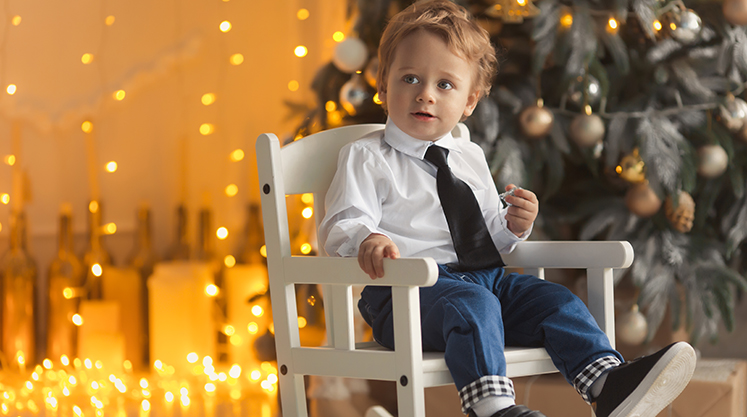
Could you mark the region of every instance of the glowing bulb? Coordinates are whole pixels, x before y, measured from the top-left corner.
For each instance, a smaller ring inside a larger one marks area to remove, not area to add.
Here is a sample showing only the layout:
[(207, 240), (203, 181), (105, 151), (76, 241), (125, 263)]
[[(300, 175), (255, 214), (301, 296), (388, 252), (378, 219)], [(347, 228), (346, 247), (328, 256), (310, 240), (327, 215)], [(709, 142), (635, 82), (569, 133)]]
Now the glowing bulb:
[(91, 360), (92, 359), (86, 358), (84, 361), (84, 366), (89, 370), (93, 368), (93, 364)]
[(254, 305), (251, 309), (252, 314), (256, 317), (261, 317), (264, 313), (264, 311), (262, 307), (258, 305)]
[(224, 21), (220, 23), (219, 28), (221, 31), (222, 32), (226, 33), (232, 29), (232, 26), (230, 22), (228, 21)]
[(6, 193), (2, 193), (4, 194), (0, 194), (0, 202), (1, 202), (6, 205), (9, 204), (10, 200), (10, 195)]
[(305, 193), (301, 195), (301, 201), (305, 204), (309, 205), (313, 204), (314, 200), (313, 194), (311, 193)]
[(117, 171), (118, 166), (117, 162), (113, 161), (111, 161), (106, 164), (105, 168), (107, 172), (112, 173)]
[(308, 18), (310, 14), (308, 10), (304, 8), (300, 9), (299, 9), (297, 13), (297, 18), (302, 21), (307, 19)]
[(191, 364), (193, 364), (197, 362), (199, 358), (198, 354), (195, 352), (190, 352), (187, 356), (187, 361)]
[(243, 159), (245, 155), (244, 151), (241, 149), (237, 149), (233, 151), (232, 151), (230, 155), (230, 160), (233, 162), (237, 162), (243, 160)]
[(226, 227), (219, 227), (216, 231), (216, 235), (219, 240), (225, 240), (228, 236), (229, 233)]
[(659, 20), (655, 20), (653, 23), (653, 26), (656, 31), (660, 31), (662, 29), (662, 25), (660, 21)]
[(299, 328), (303, 328), (306, 327), (307, 323), (307, 321), (304, 317), (300, 316), (298, 318), (298, 324)]
[(344, 33), (340, 31), (335, 31), (332, 37), (335, 42), (340, 42), (344, 40), (345, 38), (345, 37)]
[(311, 207), (307, 207), (302, 210), (302, 216), (306, 219), (308, 219), (312, 217), (313, 213), (313, 208)]
[(93, 125), (92, 122), (88, 121), (84, 121), (81, 125), (81, 128), (83, 132), (87, 133), (91, 133), (93, 129)]
[(243, 342), (243, 338), (237, 334), (234, 334), (230, 337), (229, 342), (234, 346), (241, 346)]
[(173, 393), (169, 391), (170, 392), (166, 392), (164, 396), (166, 401), (170, 403), (173, 402), (174, 398), (174, 394)]
[(209, 123), (203, 123), (202, 125), (201, 123), (199, 130), (202, 135), (209, 135), (213, 133), (215, 129), (214, 125)]
[(235, 184), (229, 184), (225, 189), (225, 194), (230, 197), (237, 195), (238, 191), (238, 186)]
[(212, 104), (216, 101), (216, 95), (213, 93), (206, 93), (202, 95), (201, 100), (202, 104), (206, 106), (208, 106)]
[(11, 155), (13, 154), (9, 155), (6, 155), (4, 159), (4, 161), (7, 165), (12, 166), (15, 164), (16, 160), (16, 159), (15, 155)]
[(22, 20), (21, 16), (17, 15), (12, 18), (12, 24), (15, 26), (21, 25), (20, 24)]
[(208, 284), (205, 289), (205, 293), (209, 296), (215, 296), (217, 295), (219, 291), (218, 287), (213, 284)]
[(204, 387), (205, 391), (210, 393), (215, 392), (216, 388), (215, 384), (211, 383), (206, 383)]
[(251, 334), (255, 334), (258, 332), (259, 328), (258, 324), (254, 322), (250, 322), (247, 327), (248, 332)]
[(109, 26), (113, 25), (115, 21), (115, 17), (112, 15), (110, 15), (105, 18), (105, 23), (108, 27)]
[(49, 359), (44, 359), (42, 363), (45, 369), (52, 369), (53, 365), (51, 360)]
[(301, 253), (305, 255), (310, 253), (312, 249), (312, 246), (308, 243), (303, 243), (300, 248)]
[(262, 245), (260, 249), (260, 253), (262, 257), (266, 258), (267, 256), (267, 254), (266, 245)]
[(260, 379), (261, 377), (261, 372), (258, 370), (253, 370), (250, 375), (251, 380), (256, 381)]
[(133, 368), (132, 362), (128, 360), (125, 360), (123, 363), (123, 368), (128, 371), (132, 370)]
[(567, 28), (571, 27), (573, 23), (573, 16), (570, 14), (566, 14), (561, 17), (561, 22), (560, 20), (561, 25)]
[(74, 294), (73, 288), (67, 287), (63, 289), (63, 297), (67, 299), (69, 299), (73, 298)]
[(337, 106), (335, 102), (330, 100), (325, 103), (325, 110), (329, 112), (335, 111), (337, 108)]
[(60, 361), (64, 366), (68, 366), (70, 362), (68, 357), (65, 355), (61, 355)]
[(84, 64), (90, 64), (92, 61), (93, 63), (94, 55), (90, 53), (89, 53), (84, 53), (81, 58), (81, 62)]
[(288, 88), (290, 91), (294, 91), (294, 92), (298, 90), (300, 86), (297, 80), (291, 80), (288, 84)]
[(139, 381), (139, 383), (140, 387), (144, 389), (148, 388), (149, 384), (148, 385), (148, 380), (145, 378), (141, 378)]
[(274, 384), (278, 382), (278, 379), (276, 374), (271, 374), (267, 376), (267, 380), (272, 384)]
[(113, 93), (113, 98), (116, 100), (121, 101), (125, 98), (126, 94), (126, 93), (124, 90), (120, 89)]
[(229, 372), (229, 376), (230, 376), (235, 379), (240, 377), (241, 372), (241, 368), (238, 364), (234, 364), (230, 369)]
[(181, 404), (185, 407), (190, 405), (190, 401), (189, 397), (185, 396), (182, 396), (181, 399)]
[(378, 92), (374, 95), (373, 99), (374, 103), (380, 105), (383, 103), (380, 99), (379, 96)]
[(205, 356), (202, 362), (203, 366), (207, 367), (212, 366), (213, 362), (213, 359), (209, 356)]
[(230, 56), (229, 61), (232, 65), (241, 65), (244, 61), (244, 56), (240, 53), (235, 53)]
[(82, 316), (79, 315), (81, 314), (74, 314), (72, 317), (72, 321), (76, 326), (80, 326), (83, 324), (83, 320)]
[(103, 271), (102, 267), (100, 264), (96, 263), (91, 266), (91, 271), (94, 276), (99, 277), (102, 275)]
[(608, 22), (609, 28), (613, 30), (617, 29), (618, 25), (618, 23), (614, 18), (610, 18)]
[(525, 6), (526, 4), (526, 0), (516, 0), (519, 5), (521, 6)]
[(223, 331), (225, 335), (230, 336), (234, 334), (235, 332), (235, 328), (231, 325), (227, 325), (224, 327), (224, 331)]
[(235, 266), (236, 265), (236, 261), (235, 257), (231, 255), (227, 255), (224, 259), (224, 265), (229, 268), (231, 268)]
[(673, 32), (674, 31), (677, 29), (677, 25), (673, 22), (671, 22), (670, 24), (670, 28)]
[(301, 45), (298, 45), (294, 50), (294, 54), (298, 57), (304, 57), (308, 54), (308, 50), (305, 46)]
[(142, 410), (145, 411), (149, 411), (150, 409), (150, 403), (147, 399), (143, 399), (141, 403)]
[(6, 89), (6, 91), (9, 95), (13, 95), (15, 94), (17, 90), (17, 86), (14, 84), (9, 84)]

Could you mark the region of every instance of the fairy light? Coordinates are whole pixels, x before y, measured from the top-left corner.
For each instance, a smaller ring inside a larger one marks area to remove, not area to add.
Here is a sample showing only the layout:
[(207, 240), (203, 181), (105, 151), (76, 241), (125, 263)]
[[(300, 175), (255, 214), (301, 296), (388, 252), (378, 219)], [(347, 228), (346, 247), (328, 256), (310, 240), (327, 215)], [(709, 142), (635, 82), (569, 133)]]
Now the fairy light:
[(228, 21), (222, 21), (219, 26), (220, 31), (224, 33), (229, 32), (232, 28), (232, 26), (230, 22)]
[(187, 361), (191, 364), (192, 364), (196, 363), (199, 359), (199, 357), (197, 353), (195, 352), (190, 352), (187, 356)]
[(573, 15), (569, 13), (565, 13), (561, 18), (560, 22), (562, 26), (566, 28), (570, 28), (572, 26), (573, 22)]
[(671, 22), (670, 25), (669, 24), (671, 30), (673, 31), (677, 30), (677, 25), (673, 22)]
[(229, 342), (234, 346), (241, 346), (243, 343), (243, 339), (240, 335), (236, 334), (235, 334), (230, 337)]
[(228, 336), (231, 336), (236, 333), (234, 332), (236, 331), (234, 326), (230, 325), (226, 325), (223, 330), (223, 333)]
[(233, 162), (238, 162), (244, 159), (245, 154), (243, 150), (241, 149), (237, 149), (233, 151), (232, 151), (230, 155), (230, 160)]
[(241, 373), (241, 367), (237, 364), (233, 364), (229, 371), (229, 376), (232, 378), (237, 379), (240, 377)]
[(150, 403), (147, 399), (143, 399), (141, 403), (141, 407), (143, 411), (149, 411), (151, 406), (150, 407)]
[(300, 248), (301, 253), (305, 255), (310, 253), (312, 249), (312, 246), (308, 243), (303, 243)]
[(378, 92), (374, 94), (373, 101), (373, 102), (378, 105), (381, 105), (383, 103), (380, 99), (379, 97), (379, 93)]
[(228, 237), (229, 233), (226, 227), (219, 227), (216, 231), (216, 235), (219, 240), (224, 240)]
[(298, 57), (304, 57), (308, 54), (308, 50), (305, 46), (301, 45), (298, 45), (294, 50), (294, 54)]
[(212, 297), (217, 295), (219, 291), (218, 287), (217, 286), (213, 284), (210, 284), (205, 287), (205, 292), (207, 295)]
[(113, 98), (118, 101), (122, 101), (125, 98), (126, 94), (125, 90), (120, 89), (113, 93)]
[(299, 316), (298, 319), (298, 324), (299, 328), (305, 328), (307, 324), (307, 319), (301, 316)]
[(81, 125), (81, 130), (86, 133), (91, 133), (93, 129), (93, 125), (91, 121), (85, 120)]
[(49, 359), (47, 358), (42, 361), (42, 364), (45, 369), (52, 369), (53, 365), (52, 361)]
[(81, 57), (81, 62), (84, 64), (88, 64), (92, 63), (94, 59), (94, 55), (90, 53), (84, 53)]
[(340, 31), (337, 31), (333, 33), (332, 37), (335, 42), (342, 42), (345, 38), (345, 37), (344, 33)]
[(225, 189), (225, 194), (230, 197), (233, 197), (237, 195), (238, 191), (238, 186), (235, 184), (229, 184)]
[(110, 15), (105, 18), (105, 24), (108, 26), (112, 26), (115, 22), (115, 16), (111, 15)]
[(253, 370), (250, 375), (250, 379), (254, 381), (258, 381), (261, 377), (261, 372), (258, 370)]
[(69, 358), (65, 355), (61, 355), (60, 362), (63, 364), (61, 365), (68, 366), (70, 363)]
[(206, 106), (208, 106), (212, 104), (216, 101), (216, 95), (213, 93), (206, 93), (202, 95), (201, 100), (202, 104)]
[(98, 263), (96, 263), (91, 266), (91, 271), (94, 276), (99, 277), (102, 275), (103, 271), (102, 266)]
[(99, 207), (98, 201), (94, 200), (89, 203), (89, 210), (91, 213), (95, 213), (98, 211)]
[(93, 363), (90, 358), (86, 358), (83, 363), (84, 363), (85, 368), (91, 370), (89, 369), (93, 369)]
[(232, 54), (229, 58), (229, 62), (233, 65), (238, 66), (236, 65), (240, 65), (244, 62), (244, 58), (243, 54), (239, 53), (234, 53), (236, 54)]
[(288, 84), (288, 88), (289, 90), (294, 92), (298, 90), (300, 86), (297, 80), (290, 80)]
[(227, 268), (231, 268), (235, 266), (236, 265), (236, 261), (235, 257), (231, 255), (227, 255), (224, 259), (224, 264)]
[(5, 205), (9, 204), (10, 200), (10, 195), (7, 193), (3, 193), (1, 194), (0, 195), (0, 202), (1, 202)]
[(216, 387), (215, 384), (211, 383), (206, 383), (204, 386), (205, 391), (209, 393), (213, 393), (216, 391)]
[(329, 112), (335, 111), (337, 108), (337, 106), (335, 102), (330, 100), (325, 103), (325, 110)]
[(656, 31), (660, 31), (662, 28), (662, 23), (658, 20), (654, 20), (653, 25), (653, 26)]
[(21, 23), (22, 19), (20, 15), (17, 15), (13, 17), (11, 23), (15, 26), (19, 26)]
[(306, 219), (308, 219), (312, 217), (313, 215), (313, 208), (311, 207), (307, 207), (302, 210), (302, 217)]
[(15, 165), (16, 159), (15, 155), (10, 154), (5, 156), (4, 159), (5, 164), (11, 166)]
[(144, 389), (148, 388), (149, 384), (147, 379), (145, 378), (141, 378), (139, 381), (139, 383), (140, 387)]
[(259, 328), (258, 324), (255, 322), (251, 322), (247, 325), (247, 329), (250, 334), (255, 334), (258, 332)]
[(118, 166), (117, 162), (113, 161), (109, 161), (105, 166), (105, 170), (110, 173), (113, 173), (117, 171), (118, 167)]
[(165, 400), (169, 403), (173, 402), (174, 400), (174, 395), (172, 392), (168, 391), (164, 394), (164, 396)]
[(297, 10), (297, 18), (302, 21), (308, 19), (308, 18), (310, 14), (308, 10), (304, 8)]
[(9, 84), (6, 89), (6, 91), (9, 95), (13, 95), (15, 94), (17, 90), (17, 86), (14, 84)]
[(256, 317), (262, 317), (264, 313), (264, 311), (262, 307), (258, 305), (254, 305), (251, 309), (252, 314)]
[(206, 136), (211, 134), (214, 132), (215, 128), (213, 124), (209, 123), (204, 123), (200, 125), (199, 131), (202, 135)]
[(305, 204), (309, 205), (313, 204), (314, 200), (313, 193), (305, 193), (301, 195), (301, 201)]
[(611, 17), (608, 22), (608, 27), (611, 32), (612, 32), (616, 31), (619, 25), (615, 18)]
[(266, 245), (262, 245), (260, 248), (260, 255), (265, 258), (267, 258), (267, 252)]
[(65, 299), (69, 299), (73, 298), (74, 294), (74, 292), (72, 288), (68, 287), (65, 287), (62, 292)]

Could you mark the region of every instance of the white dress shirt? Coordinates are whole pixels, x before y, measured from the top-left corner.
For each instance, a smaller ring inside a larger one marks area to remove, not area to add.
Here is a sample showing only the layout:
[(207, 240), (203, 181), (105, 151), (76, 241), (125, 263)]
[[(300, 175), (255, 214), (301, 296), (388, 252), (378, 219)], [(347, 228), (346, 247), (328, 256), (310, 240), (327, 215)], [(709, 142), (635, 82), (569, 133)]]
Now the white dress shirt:
[(384, 234), (396, 244), (402, 257), (433, 257), (438, 264), (456, 263), (457, 257), (436, 187), (436, 167), (424, 159), (427, 148), (433, 144), (449, 149), (448, 164), (455, 175), (471, 187), (480, 206), (492, 238), (500, 253), (511, 253), (517, 242), (527, 239), (532, 229), (518, 237), (507, 228), (506, 210), (501, 203), (482, 149), (468, 140), (454, 137), (450, 133), (434, 142), (419, 140), (409, 136), (388, 120), (383, 134), (379, 131), (344, 146), (339, 153), (337, 170), (326, 196), (325, 205), (326, 214), (320, 225), (318, 232), (325, 250), (330, 256), (357, 256), (360, 244), (372, 233)]

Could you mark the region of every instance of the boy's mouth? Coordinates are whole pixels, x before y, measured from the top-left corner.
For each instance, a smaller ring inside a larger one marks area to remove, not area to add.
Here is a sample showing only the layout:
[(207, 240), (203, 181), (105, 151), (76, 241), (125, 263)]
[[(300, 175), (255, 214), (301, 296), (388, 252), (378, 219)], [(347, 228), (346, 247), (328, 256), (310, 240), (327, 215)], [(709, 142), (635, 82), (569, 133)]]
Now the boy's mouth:
[(418, 111), (420, 112), (416, 112), (410, 113), (414, 116), (419, 119), (425, 120), (434, 118), (435, 116), (427, 112), (426, 112)]

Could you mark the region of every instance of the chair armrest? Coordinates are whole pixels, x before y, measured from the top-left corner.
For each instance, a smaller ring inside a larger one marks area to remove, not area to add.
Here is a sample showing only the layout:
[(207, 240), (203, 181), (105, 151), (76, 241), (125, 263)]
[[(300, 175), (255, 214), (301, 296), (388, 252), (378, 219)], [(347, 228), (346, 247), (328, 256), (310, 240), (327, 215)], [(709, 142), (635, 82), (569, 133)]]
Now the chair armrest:
[(292, 256), (283, 258), (286, 277), (292, 277), (292, 281), (286, 280), (287, 283), (310, 284), (355, 285), (398, 286), (431, 286), (435, 284), (438, 278), (438, 266), (432, 258), (414, 258), (384, 259), (384, 277), (373, 280), (360, 268), (357, 258), (349, 257), (314, 257)]
[(601, 268), (626, 268), (630, 266), (634, 257), (634, 250), (628, 241), (525, 241), (518, 244), (510, 254), (501, 254), (504, 261), (509, 267), (541, 268), (561, 268), (578, 269)]

